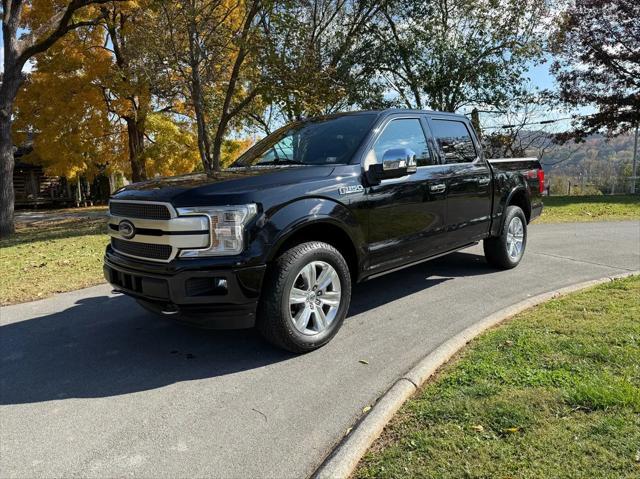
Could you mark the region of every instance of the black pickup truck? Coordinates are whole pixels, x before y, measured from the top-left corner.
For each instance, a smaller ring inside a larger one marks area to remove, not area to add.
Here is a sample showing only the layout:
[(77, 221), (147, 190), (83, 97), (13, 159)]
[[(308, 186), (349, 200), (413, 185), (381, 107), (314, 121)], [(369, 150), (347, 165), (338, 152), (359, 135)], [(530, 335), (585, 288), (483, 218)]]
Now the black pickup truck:
[(254, 145), (226, 169), (212, 177), (200, 174), (153, 180), (131, 185), (116, 192), (110, 201), (109, 231), (111, 241), (105, 252), (104, 274), (115, 290), (134, 297), (144, 308), (197, 326), (212, 328), (257, 327), (269, 341), (293, 352), (308, 352), (325, 344), (338, 332), (348, 311), (353, 283), (449, 253), (483, 241), (486, 260), (496, 268), (514, 268), (521, 260), (527, 243), (527, 224), (541, 213), (544, 172), (536, 158), (486, 159), (471, 124), (464, 116), (429, 111), (386, 110), (345, 113), (305, 120), (285, 126)]

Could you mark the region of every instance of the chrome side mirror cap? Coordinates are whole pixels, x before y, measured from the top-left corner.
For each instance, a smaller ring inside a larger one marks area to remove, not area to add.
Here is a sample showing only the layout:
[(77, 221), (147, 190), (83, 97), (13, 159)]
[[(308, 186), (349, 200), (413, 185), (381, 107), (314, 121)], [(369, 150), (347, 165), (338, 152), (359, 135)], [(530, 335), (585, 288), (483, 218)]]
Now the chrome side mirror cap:
[(394, 148), (385, 151), (383, 155), (381, 163), (373, 164), (370, 168), (377, 179), (381, 180), (384, 179), (398, 178), (415, 173), (417, 169), (416, 154), (410, 148)]

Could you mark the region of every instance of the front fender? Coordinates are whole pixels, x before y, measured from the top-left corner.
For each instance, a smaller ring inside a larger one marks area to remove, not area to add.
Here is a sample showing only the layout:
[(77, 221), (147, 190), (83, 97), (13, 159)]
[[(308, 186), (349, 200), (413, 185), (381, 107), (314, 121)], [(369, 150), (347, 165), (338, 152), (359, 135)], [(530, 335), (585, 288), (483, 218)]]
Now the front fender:
[(350, 209), (341, 203), (325, 198), (306, 198), (286, 204), (274, 211), (266, 213), (262, 227), (263, 241), (266, 247), (268, 261), (272, 260), (281, 246), (293, 235), (305, 227), (314, 224), (331, 224), (341, 229), (350, 239), (360, 259), (362, 251), (361, 249), (364, 242), (362, 227)]

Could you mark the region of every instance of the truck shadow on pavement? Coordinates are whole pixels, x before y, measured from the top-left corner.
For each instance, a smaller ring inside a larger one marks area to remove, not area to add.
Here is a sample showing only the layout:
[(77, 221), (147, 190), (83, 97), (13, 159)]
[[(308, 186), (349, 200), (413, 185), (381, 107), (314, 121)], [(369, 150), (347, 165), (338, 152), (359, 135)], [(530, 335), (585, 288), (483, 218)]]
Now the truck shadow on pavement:
[[(100, 296), (80, 300), (71, 308), (49, 315), (13, 323), (0, 327), (0, 405), (20, 404), (72, 398), (100, 398), (149, 390), (184, 381), (214, 377), (263, 367), (297, 357), (266, 344), (253, 330), (226, 331), (205, 331), (191, 328), (157, 318), (138, 307), (132, 299), (122, 296), (110, 297)], [(355, 288), (349, 316), (362, 313), (410, 294), (428, 289), (442, 282), (460, 277), (494, 272), (479, 255), (467, 253), (456, 253), (448, 257), (419, 265), (368, 282)]]

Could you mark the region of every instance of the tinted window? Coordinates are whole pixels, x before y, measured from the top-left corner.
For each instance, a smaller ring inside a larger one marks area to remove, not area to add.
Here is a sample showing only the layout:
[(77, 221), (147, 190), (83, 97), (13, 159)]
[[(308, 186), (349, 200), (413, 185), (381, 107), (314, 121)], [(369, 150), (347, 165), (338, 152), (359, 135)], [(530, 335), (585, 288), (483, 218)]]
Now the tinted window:
[(476, 159), (477, 153), (470, 134), (465, 124), (459, 121), (443, 120), (432, 120), (431, 123), (435, 139), (444, 155), (445, 163), (462, 163), (471, 162)]
[(413, 151), (416, 155), (417, 166), (423, 166), (428, 165), (433, 163), (427, 144), (423, 129), (418, 119), (398, 119), (391, 122), (386, 126), (383, 132), (374, 145), (374, 150), (377, 162), (381, 162), (385, 151), (390, 149), (399, 148), (407, 148)]
[(317, 165), (349, 163), (357, 149), (371, 128), (376, 118), (376, 114), (360, 114), (356, 115), (346, 115), (308, 120), (291, 124), (277, 131), (263, 139), (236, 160), (232, 167), (275, 164), (298, 164)]

